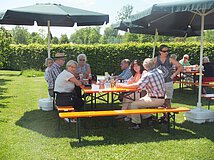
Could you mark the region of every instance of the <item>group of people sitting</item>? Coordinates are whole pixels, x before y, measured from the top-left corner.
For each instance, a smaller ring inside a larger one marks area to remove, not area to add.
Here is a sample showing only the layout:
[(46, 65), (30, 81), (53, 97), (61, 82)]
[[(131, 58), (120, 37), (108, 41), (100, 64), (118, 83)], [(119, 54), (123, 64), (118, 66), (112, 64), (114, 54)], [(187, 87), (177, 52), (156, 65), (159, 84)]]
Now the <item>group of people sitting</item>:
[(81, 110), (83, 106), (83, 102), (80, 95), (81, 90), (80, 87), (82, 85), (82, 81), (84, 78), (91, 79), (91, 70), (90, 65), (86, 63), (87, 59), (86, 55), (84, 54), (79, 54), (77, 57), (77, 62), (73, 60), (68, 61), (64, 70), (62, 71), (61, 69), (65, 62), (65, 57), (64, 53), (56, 53), (54, 57), (52, 58), (48, 58), (46, 59), (46, 63), (47, 67), (45, 71), (45, 78), (48, 84), (48, 88), (49, 96), (54, 98), (56, 101), (56, 105), (63, 106), (72, 106), (77, 110)]
[[(120, 65), (122, 70), (122, 73), (114, 77), (115, 78), (127, 80), (127, 83), (117, 83), (115, 87), (135, 88), (139, 88), (147, 93), (143, 97), (140, 91), (137, 91), (128, 96), (136, 97), (134, 101), (124, 97), (122, 101), (122, 109), (132, 109), (152, 107), (157, 107), (161, 106), (169, 108), (171, 107), (171, 101), (173, 97), (173, 80), (183, 69), (183, 65), (176, 60), (176, 58), (170, 57), (169, 52), (169, 47), (166, 45), (161, 45), (159, 48), (159, 55), (153, 59), (147, 58), (142, 63), (138, 60), (131, 61), (127, 59), (122, 60)], [(91, 72), (90, 65), (86, 63), (86, 54), (81, 54), (77, 56), (77, 62), (71, 60), (67, 62), (65, 70), (61, 72), (61, 68), (65, 62), (63, 53), (57, 53), (54, 58), (54, 63), (52, 59), (47, 59), (47, 67), (45, 75), (48, 85), (49, 95), (53, 97), (56, 92), (56, 101), (57, 105), (72, 105), (77, 110), (81, 110), (81, 106), (84, 106), (80, 95), (75, 93), (79, 91), (77, 88), (82, 85), (81, 77), (91, 79)], [(141, 119), (140, 115), (130, 115), (129, 117), (125, 117), (124, 121), (131, 121), (131, 125), (128, 129), (137, 129), (141, 128)], [(151, 117), (151, 115), (144, 115), (143, 118), (145, 119)], [(166, 114), (164, 117), (165, 122), (168, 119)], [(176, 68), (175, 72), (172, 68)]]
[[(123, 99), (123, 105), (122, 109), (136, 109), (141, 108), (158, 107), (162, 106), (170, 108), (171, 106), (171, 100), (173, 96), (173, 80), (176, 75), (178, 75), (183, 68), (181, 64), (177, 61), (169, 56), (169, 48), (165, 45), (161, 45), (159, 49), (159, 55), (153, 59), (147, 58), (144, 60), (142, 64), (136, 60), (132, 62), (130, 66), (135, 72), (132, 71), (133, 75), (128, 80), (128, 84), (121, 83), (117, 83), (117, 87), (131, 88), (135, 88), (135, 89), (139, 88), (142, 90), (146, 91), (146, 95), (141, 97), (140, 93), (136, 94), (136, 101), (131, 101), (130, 99), (126, 98)], [(137, 129), (141, 128), (141, 117), (144, 119), (152, 117), (149, 115), (144, 115), (140, 117), (140, 115), (132, 115), (129, 117), (125, 117), (125, 121), (130, 119), (132, 123), (129, 129)], [(177, 68), (175, 72), (172, 72), (172, 67), (174, 66)], [(167, 120), (166, 114), (163, 120)], [(121, 64), (122, 67), (123, 60)]]

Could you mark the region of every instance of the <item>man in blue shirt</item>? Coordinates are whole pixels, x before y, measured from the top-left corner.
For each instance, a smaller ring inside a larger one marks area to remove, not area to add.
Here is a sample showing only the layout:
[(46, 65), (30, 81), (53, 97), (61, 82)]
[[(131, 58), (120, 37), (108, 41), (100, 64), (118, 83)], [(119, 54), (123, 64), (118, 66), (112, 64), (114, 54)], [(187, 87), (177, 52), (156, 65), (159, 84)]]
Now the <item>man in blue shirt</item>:
[(125, 80), (128, 80), (132, 75), (130, 68), (130, 60), (128, 59), (123, 59), (121, 62), (120, 67), (121, 65), (121, 70), (123, 70), (121, 74), (118, 75), (118, 78)]

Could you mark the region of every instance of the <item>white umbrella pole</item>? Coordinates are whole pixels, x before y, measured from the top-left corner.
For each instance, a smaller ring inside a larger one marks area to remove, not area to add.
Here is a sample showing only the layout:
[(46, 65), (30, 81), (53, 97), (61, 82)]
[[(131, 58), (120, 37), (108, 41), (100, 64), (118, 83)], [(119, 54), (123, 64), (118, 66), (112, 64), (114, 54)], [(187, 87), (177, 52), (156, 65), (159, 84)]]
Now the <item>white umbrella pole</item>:
[(157, 39), (158, 33), (157, 29), (156, 27), (155, 32), (154, 43), (153, 50), (152, 59), (154, 59), (156, 46)]
[(50, 20), (48, 20), (48, 58), (50, 58)]
[(199, 79), (199, 83), (198, 98), (197, 107), (200, 108), (201, 108), (202, 105), (201, 100), (202, 83), (202, 67), (203, 51), (203, 39), (204, 23), (204, 19), (205, 15), (203, 13), (201, 16), (201, 31), (200, 46), (200, 65), (199, 69), (200, 69)]

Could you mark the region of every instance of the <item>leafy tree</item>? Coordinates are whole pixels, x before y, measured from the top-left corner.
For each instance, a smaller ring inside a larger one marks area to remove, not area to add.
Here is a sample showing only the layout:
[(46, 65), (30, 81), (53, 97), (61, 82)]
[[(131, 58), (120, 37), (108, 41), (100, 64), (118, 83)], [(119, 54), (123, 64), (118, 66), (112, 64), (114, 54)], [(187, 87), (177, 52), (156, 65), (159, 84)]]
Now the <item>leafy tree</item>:
[(139, 35), (138, 34), (134, 34), (132, 33), (126, 32), (123, 39), (123, 42), (139, 42)]
[(16, 27), (12, 29), (13, 41), (13, 43), (18, 44), (29, 44), (30, 40), (30, 34), (27, 29), (23, 28), (25, 27), (16, 26)]
[(73, 34), (70, 37), (70, 41), (74, 43), (81, 44), (90, 44), (99, 43), (99, 41), (101, 37), (100, 31), (100, 27), (85, 27), (87, 28), (82, 28), (78, 30)]
[(101, 37), (100, 31), (100, 27), (96, 27), (94, 28), (90, 28), (89, 40), (89, 44), (92, 44), (99, 43), (99, 41)]
[(160, 36), (160, 34), (157, 38), (157, 41), (160, 42), (169, 42), (173, 40), (173, 37), (169, 36)]
[(142, 42), (153, 42), (154, 40), (154, 35), (142, 34), (140, 34), (139, 37), (139, 41)]
[(59, 41), (60, 44), (64, 44), (69, 43), (69, 40), (66, 34), (62, 34)]
[(208, 30), (204, 32), (204, 40), (208, 42), (214, 42), (214, 30)]
[(59, 44), (59, 41), (57, 37), (55, 36), (54, 36), (51, 41), (52, 44)]
[(121, 10), (118, 12), (117, 11), (118, 14), (116, 18), (116, 21), (121, 21), (129, 18), (133, 10), (133, 6), (128, 4), (124, 6), (123, 6)]
[(7, 66), (10, 66), (9, 62), (10, 64), (9, 56), (11, 51), (10, 46), (11, 40), (12, 42), (12, 37), (10, 33), (3, 27), (0, 27), (0, 68), (7, 68)]
[(44, 44), (44, 40), (37, 32), (33, 32), (31, 33), (30, 42), (33, 43)]
[(114, 41), (117, 41), (118, 32), (119, 31), (115, 29), (114, 30), (112, 26), (108, 27), (106, 27), (104, 31), (104, 33), (100, 40), (100, 43), (106, 44), (107, 43), (118, 43)]

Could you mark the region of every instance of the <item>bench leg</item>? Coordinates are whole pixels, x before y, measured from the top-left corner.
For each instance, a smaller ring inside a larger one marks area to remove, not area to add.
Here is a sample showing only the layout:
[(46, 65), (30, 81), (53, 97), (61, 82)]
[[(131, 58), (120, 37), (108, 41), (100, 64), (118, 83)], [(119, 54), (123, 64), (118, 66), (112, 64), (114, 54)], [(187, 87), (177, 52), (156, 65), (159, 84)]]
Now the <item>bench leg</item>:
[[(167, 125), (167, 129), (168, 133), (170, 133), (170, 129), (172, 124), (173, 131), (173, 135), (175, 132), (175, 115), (174, 111), (171, 115), (171, 113), (168, 113), (167, 120), (168, 121)], [(170, 121), (172, 118), (172, 123)]]
[(77, 133), (77, 137), (80, 143), (81, 141), (80, 128), (80, 118), (77, 118), (76, 129)]
[(209, 98), (208, 105), (208, 111), (210, 109), (211, 101)]
[(58, 114), (58, 130), (59, 132), (61, 127), (60, 124), (60, 118)]

